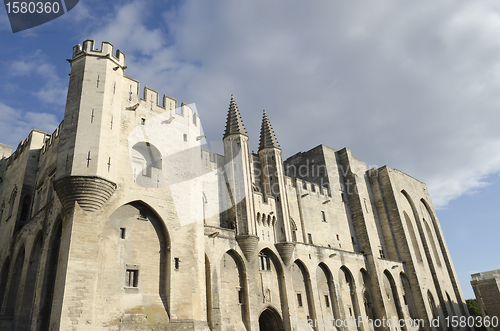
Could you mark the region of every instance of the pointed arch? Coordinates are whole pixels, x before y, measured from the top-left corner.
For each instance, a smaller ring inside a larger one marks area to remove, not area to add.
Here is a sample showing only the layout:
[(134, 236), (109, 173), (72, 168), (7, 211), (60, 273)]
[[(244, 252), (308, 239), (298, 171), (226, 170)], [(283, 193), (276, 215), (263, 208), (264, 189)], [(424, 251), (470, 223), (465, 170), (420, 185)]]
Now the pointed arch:
[(428, 290), (427, 293), (428, 301), (432, 316), (433, 319), (439, 318), (439, 313), (433, 296), (430, 290)]
[(419, 248), (417, 238), (415, 234), (414, 228), (412, 224), (412, 222), (406, 211), (403, 211), (403, 213), (408, 231), (410, 235), (410, 238), (409, 238), (411, 246), (419, 262), (423, 262), (422, 255)]
[(10, 197), (9, 202), (9, 210), (7, 218), (8, 219), (12, 216), (14, 209), (15, 202), (17, 195), (18, 191), (17, 189), (17, 185), (15, 185)]
[(363, 282), (362, 287), (363, 285), (362, 292), (363, 303), (365, 310), (365, 312), (368, 318), (373, 320), (376, 319), (375, 314), (376, 312), (374, 308), (373, 295), (373, 289), (371, 279), (366, 269), (360, 268), (361, 278)]
[(22, 299), (21, 309), (20, 316), (22, 316), (18, 324), (18, 328), (23, 330), (25, 329), (29, 329), (31, 324), (31, 319), (33, 307), (33, 303), (35, 295), (36, 285), (40, 259), (42, 250), (43, 238), (42, 232), (40, 230), (34, 240), (31, 252), (30, 257), (28, 264), (27, 274), (24, 287), (24, 293)]
[(441, 288), (441, 284), (438, 278), (435, 265), (433, 261), (430, 244), (428, 239), (425, 233), (424, 227), (419, 217), (417, 212), (416, 207), (412, 199), (406, 191), (402, 190), (401, 192), (406, 199), (410, 205), (414, 214), (415, 219), (420, 237), (424, 250), (425, 255), (429, 268), (431, 272), (432, 280), (437, 293), (439, 302), (444, 312), (444, 316), (448, 315), (446, 310), (445, 301), (443, 296)]
[(408, 309), (409, 314), (412, 319), (416, 319), (417, 318), (415, 302), (414, 302), (412, 290), (410, 283), (405, 273), (401, 271), (400, 276), (401, 282), (403, 287), (403, 291), (404, 293), (403, 298), (404, 302)]
[(299, 319), (307, 320), (307, 316), (316, 321), (316, 314), (312, 292), (312, 288), (309, 273), (306, 266), (301, 260), (298, 259), (293, 262), (292, 268), (292, 282), (293, 286), (296, 296), (296, 305)]
[(10, 259), (11, 258), (7, 257), (3, 264), (2, 268), (0, 272), (0, 314), (1, 316), (2, 307), (6, 293), (6, 290), (9, 272), (10, 266)]
[(25, 253), (25, 248), (23, 245), (18, 251), (14, 266), (11, 274), (10, 281), (10, 285), (8, 291), (8, 295), (6, 305), (4, 305), (3, 315), (8, 319), (13, 319), (15, 311), (19, 296), (19, 287), (22, 273), (24, 265)]
[(205, 253), (205, 274), (206, 306), (208, 328), (212, 329), (212, 284), (211, 265), (208, 257)]
[(292, 240), (293, 242), (297, 242), (297, 231), (298, 229), (293, 219), (291, 218), (290, 217), (291, 228), (292, 236)]
[(344, 265), (339, 269), (339, 282), (341, 290), (341, 296), (343, 304), (344, 312), (344, 318), (350, 319), (351, 317), (357, 320), (359, 315), (359, 305), (356, 293), (356, 286), (354, 278), (350, 270)]
[(20, 218), (19, 220), (21, 224), (21, 226), (29, 220), (30, 209), (31, 203), (31, 196), (29, 195), (25, 195), (23, 199), (22, 205)]
[(340, 314), (336, 292), (335, 286), (332, 273), (328, 267), (325, 263), (322, 262), (317, 265), (316, 274), (317, 286), (319, 294), (321, 311), (323, 318), (329, 318), (329, 320), (335, 320), (340, 319)]
[[(104, 225), (101, 236), (103, 238), (100, 243), (100, 263), (104, 267), (97, 281), (103, 284), (112, 284), (103, 288), (102, 299), (105, 295), (107, 301), (101, 300), (96, 302), (97, 308), (115, 304), (117, 310), (125, 313), (122, 299), (125, 294), (140, 292), (144, 296), (148, 296), (148, 306), (156, 311), (158, 321), (168, 321), (170, 296), (170, 238), (164, 221), (154, 208), (142, 200), (135, 200), (122, 205), (115, 210)], [(117, 282), (117, 278), (123, 281)]]
[(154, 145), (149, 142), (138, 142), (131, 148), (130, 155), (132, 163), (132, 169), (135, 182), (142, 187), (151, 188), (162, 188), (166, 187), (166, 184), (163, 173), (162, 158), (161, 152)]
[[(281, 308), (281, 312), (287, 311), (287, 298), (284, 274), (281, 260), (278, 257), (270, 248), (264, 248), (259, 253), (259, 268), (262, 293), (257, 294), (262, 297), (262, 302)], [(265, 267), (267, 263), (268, 268)]]
[(425, 226), (427, 237), (431, 245), (431, 246), (434, 256), (436, 263), (440, 268), (441, 266), (441, 262), (438, 253), (436, 245), (434, 239), (434, 237), (430, 228), (427, 221), (423, 218), (423, 222)]
[(449, 292), (445, 292), (446, 293), (447, 301), (447, 302), (450, 308), (451, 316), (457, 316), (455, 312), (454, 305), (454, 303), (450, 297), (451, 296), (447, 293)]
[(404, 315), (402, 311), (401, 304), (396, 284), (393, 277), (391, 273), (386, 269), (384, 272), (384, 283), (385, 293), (387, 297), (387, 302), (388, 304), (386, 308), (387, 318), (389, 319), (396, 320), (396, 319), (391, 316), (397, 317), (397, 320), (404, 319)]
[(449, 276), (452, 284), (455, 295), (459, 303), (460, 310), (463, 316), (467, 316), (465, 309), (465, 305), (460, 303), (463, 302), (461, 291), (459, 290), (456, 277), (447, 251), (446, 244), (443, 237), (441, 236), (441, 232), (439, 224), (432, 209), (425, 199), (422, 198), (420, 201), (429, 215), (435, 232), (444, 261)]
[(53, 225), (48, 244), (47, 255), (45, 262), (45, 268), (43, 272), (43, 282), (41, 296), (41, 302), (38, 317), (36, 330), (40, 331), (45, 330), (49, 330), (49, 327), (51, 318), (55, 286), (56, 282), (60, 247), (62, 232), (62, 219), (58, 218)]
[(259, 315), (259, 331), (284, 331), (283, 319), (278, 311), (271, 305), (268, 305)]
[(240, 255), (232, 249), (227, 251), (223, 255), (220, 262), (220, 281), (221, 287), (219, 291), (220, 305), (221, 314), (227, 318), (224, 324), (235, 329), (249, 329), (248, 310), (248, 292), (246, 278), (246, 270), (244, 262)]

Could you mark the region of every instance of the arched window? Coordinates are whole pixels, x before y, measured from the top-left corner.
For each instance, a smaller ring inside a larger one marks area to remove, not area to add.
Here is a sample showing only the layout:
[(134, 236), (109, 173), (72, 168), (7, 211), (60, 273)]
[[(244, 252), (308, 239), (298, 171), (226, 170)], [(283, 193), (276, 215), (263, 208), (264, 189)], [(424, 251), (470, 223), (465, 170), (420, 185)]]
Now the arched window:
[(417, 240), (412, 223), (412, 222), (408, 215), (405, 211), (403, 211), (408, 231), (411, 237), (407, 240), (411, 242), (411, 244), (414, 252), (418, 261), (423, 262), (422, 257), (418, 244)]
[(15, 201), (17, 194), (17, 186), (15, 186), (11, 194), (9, 202), (9, 207), (8, 218), (10, 218), (12, 216), (14, 208)]
[(292, 240), (293, 242), (297, 242), (297, 227), (293, 219), (290, 220), (291, 226), (292, 236)]
[(2, 220), (3, 219), (3, 215), (5, 208), (5, 203), (3, 200), (2, 203), (0, 207), (0, 225)]
[(29, 212), (31, 201), (31, 197), (30, 195), (26, 195), (23, 199), (23, 202), (21, 212), (20, 221), (23, 222), (27, 222), (29, 218)]
[(269, 257), (263, 252), (262, 252), (260, 253), (259, 254), (259, 270), (264, 271), (270, 271), (271, 269), (271, 262)]
[(162, 156), (159, 150), (153, 145), (148, 142), (139, 142), (132, 147), (131, 154), (132, 167), (134, 179), (137, 184), (143, 187), (152, 188), (164, 188), (166, 185), (163, 174), (162, 165)]

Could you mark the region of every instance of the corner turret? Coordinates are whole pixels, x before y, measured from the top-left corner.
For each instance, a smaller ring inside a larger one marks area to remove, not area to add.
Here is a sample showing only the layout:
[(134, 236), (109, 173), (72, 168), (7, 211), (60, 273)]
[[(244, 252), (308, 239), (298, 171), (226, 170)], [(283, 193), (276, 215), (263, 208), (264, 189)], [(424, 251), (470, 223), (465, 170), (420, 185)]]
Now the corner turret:
[(90, 212), (97, 210), (110, 198), (116, 188), (116, 164), (118, 157), (119, 136), (116, 132), (120, 126), (113, 127), (113, 123), (121, 123), (121, 95), (127, 91), (122, 91), (122, 83), (126, 67), (124, 54), (119, 50), (113, 56), (113, 45), (108, 42), (102, 42), (101, 50), (96, 50), (94, 46), (94, 40), (85, 40), (82, 45), (74, 46), (72, 59), (68, 60), (71, 66), (70, 78), (65, 112), (61, 135), (66, 138), (60, 141), (57, 165), (57, 172), (54, 186), (66, 212), (71, 211), (76, 201), (83, 210)]

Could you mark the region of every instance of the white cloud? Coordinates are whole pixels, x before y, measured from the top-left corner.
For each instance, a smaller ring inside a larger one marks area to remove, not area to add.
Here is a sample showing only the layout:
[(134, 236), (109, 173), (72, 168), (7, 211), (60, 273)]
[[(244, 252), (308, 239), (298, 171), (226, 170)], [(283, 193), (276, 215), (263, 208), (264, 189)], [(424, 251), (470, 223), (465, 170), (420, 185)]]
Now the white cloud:
[(219, 139), (222, 135), (229, 95), (234, 92), (254, 149), (257, 145), (262, 109), (266, 109), (286, 157), (321, 143), (336, 148), (349, 147), (355, 156), (370, 164), (387, 165), (399, 169), (427, 183), (436, 207), (444, 207), (451, 199), (483, 187), (485, 177), (500, 170), (500, 133), (497, 129), (500, 80), (500, 43), (495, 38), (500, 32), (500, 5), (492, 1), (478, 2), (404, 3), (389, 1), (381, 3), (266, 1), (209, 3), (195, 0), (189, 0), (163, 14), (165, 29), (149, 22), (154, 16), (142, 2), (134, 1), (120, 7), (92, 35), (97, 41), (108, 40), (125, 52), (128, 68), (127, 74), (156, 89), (186, 102), (196, 102), (208, 139)]
[(0, 102), (0, 114), (2, 114), (2, 121), (0, 121), (0, 142), (13, 147), (13, 152), (21, 140), (25, 139), (33, 129), (38, 129), (51, 134), (59, 124), (55, 115), (46, 113), (25, 112), (21, 110), (10, 107), (5, 104)]
[(57, 73), (56, 67), (50, 62), (42, 51), (38, 50), (33, 54), (24, 57), (20, 59), (8, 62), (6, 71), (8, 75), (22, 77), (35, 77), (40, 80), (43, 87), (36, 92), (31, 93), (43, 102), (51, 104), (61, 105), (65, 104), (67, 89), (67, 83), (60, 78)]

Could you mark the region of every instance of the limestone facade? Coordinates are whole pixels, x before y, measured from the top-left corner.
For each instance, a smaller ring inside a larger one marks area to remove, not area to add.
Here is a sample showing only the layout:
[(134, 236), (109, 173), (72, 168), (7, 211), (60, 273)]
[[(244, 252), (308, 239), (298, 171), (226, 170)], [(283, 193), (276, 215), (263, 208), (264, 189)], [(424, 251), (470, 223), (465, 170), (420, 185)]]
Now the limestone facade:
[[(500, 317), (500, 269), (490, 271), (473, 274), (471, 276), (471, 285), (474, 291), (483, 319), (486, 319), (487, 315), (489, 320), (495, 316), (498, 318)], [(497, 319), (492, 325), (487, 327), (488, 330), (500, 330)]]
[[(139, 94), (139, 82), (125, 75), (125, 55), (106, 41), (97, 50), (92, 39), (74, 47), (64, 120), (51, 135), (34, 129), (12, 154), (9, 146), (0, 146), (0, 330), (350, 330), (416, 330), (420, 327), (396, 325), (399, 320), (424, 320), (423, 330), (448, 328), (429, 326), (428, 320), (468, 314), (445, 240), (425, 184), (388, 166), (370, 170), (347, 149), (337, 151), (323, 145), (282, 160), (282, 153), (266, 112), (263, 117), (258, 154), (249, 151), (249, 138), (234, 98), (230, 102), (223, 142), (225, 155), (212, 154), (201, 146), (205, 140), (195, 108), (166, 95), (160, 100), (158, 92), (147, 87)], [(339, 323), (364, 316), (373, 320), (390, 319), (395, 325), (382, 325)]]

